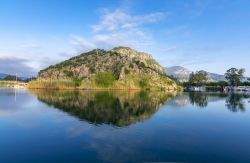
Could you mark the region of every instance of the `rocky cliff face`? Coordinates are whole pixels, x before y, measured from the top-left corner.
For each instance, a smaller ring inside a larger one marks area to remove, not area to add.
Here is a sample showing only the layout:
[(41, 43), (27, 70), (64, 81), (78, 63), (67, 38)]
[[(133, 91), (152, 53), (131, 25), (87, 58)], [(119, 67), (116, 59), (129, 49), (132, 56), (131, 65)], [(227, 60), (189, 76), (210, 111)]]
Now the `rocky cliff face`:
[(81, 80), (85, 83), (89, 83), (95, 81), (96, 74), (101, 73), (108, 73), (113, 75), (115, 79), (116, 84), (125, 87), (137, 87), (141, 86), (154, 87), (161, 87), (169, 89), (175, 89), (176, 85), (173, 81), (166, 77), (164, 68), (159, 65), (149, 54), (137, 51), (130, 48), (124, 47), (116, 47), (111, 50), (107, 51), (100, 49), (96, 49), (86, 53), (80, 55), (55, 65), (49, 67), (39, 72), (38, 79), (43, 80), (71, 80), (76, 78)]

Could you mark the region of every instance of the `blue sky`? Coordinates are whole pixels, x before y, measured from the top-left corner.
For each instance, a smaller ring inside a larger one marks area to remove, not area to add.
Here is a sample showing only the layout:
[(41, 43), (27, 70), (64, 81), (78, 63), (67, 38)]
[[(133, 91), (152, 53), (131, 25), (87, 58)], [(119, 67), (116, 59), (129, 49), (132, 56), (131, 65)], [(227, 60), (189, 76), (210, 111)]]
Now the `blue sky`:
[(250, 0), (152, 0), (85, 0), (87, 1), (76, 0), (0, 0), (0, 72), (7, 73), (17, 73), (23, 76), (30, 76), (34, 75), (41, 69), (53, 64), (64, 60), (83, 52), (96, 48), (110, 49), (116, 46), (128, 46), (149, 53), (163, 66), (172, 66), (177, 65), (186, 67), (194, 71), (201, 70), (223, 74), (228, 69), (233, 67), (246, 69), (246, 75), (250, 76)]

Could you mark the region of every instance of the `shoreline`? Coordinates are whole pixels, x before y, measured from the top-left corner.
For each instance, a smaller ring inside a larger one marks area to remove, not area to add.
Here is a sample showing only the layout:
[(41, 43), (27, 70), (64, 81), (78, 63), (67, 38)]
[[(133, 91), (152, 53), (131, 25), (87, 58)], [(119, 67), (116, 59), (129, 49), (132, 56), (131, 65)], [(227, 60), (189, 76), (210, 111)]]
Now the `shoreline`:
[(164, 90), (156, 89), (138, 89), (134, 88), (130, 89), (114, 88), (92, 88), (89, 90), (82, 88), (31, 88), (27, 87), (27, 89), (36, 90), (56, 90), (60, 91), (61, 90), (65, 90), (80, 91), (80, 90), (87, 91), (156, 91), (171, 92), (182, 92), (184, 91), (180, 91), (173, 89)]

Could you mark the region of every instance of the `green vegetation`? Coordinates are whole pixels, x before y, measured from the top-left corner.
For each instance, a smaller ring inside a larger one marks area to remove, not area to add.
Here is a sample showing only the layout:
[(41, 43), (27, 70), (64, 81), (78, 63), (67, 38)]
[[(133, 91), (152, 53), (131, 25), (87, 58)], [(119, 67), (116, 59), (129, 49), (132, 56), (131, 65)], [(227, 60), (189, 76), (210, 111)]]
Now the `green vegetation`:
[(243, 69), (239, 69), (239, 70), (235, 68), (232, 68), (228, 70), (227, 71), (225, 74), (225, 77), (228, 81), (231, 86), (238, 86), (241, 81), (244, 77), (244, 74), (245, 70)]
[(64, 74), (68, 77), (73, 77), (74, 75), (72, 71), (67, 70), (63, 70)]
[(146, 63), (150, 65), (157, 64), (159, 64), (153, 59), (149, 59), (145, 61), (147, 62)]
[(130, 72), (126, 67), (124, 71), (127, 76)]
[(127, 126), (136, 122), (145, 120), (151, 117), (160, 107), (165, 102), (175, 96), (175, 93), (163, 92), (153, 92), (153, 93), (146, 91), (93, 91), (89, 92), (83, 91), (69, 91), (37, 90), (31, 90), (31, 92), (38, 96), (38, 100), (43, 102), (65, 112), (82, 120), (90, 122), (92, 124), (111, 124), (115, 126)]
[(29, 82), (29, 83), (28, 87), (32, 89), (53, 89), (57, 90), (62, 89), (76, 89), (79, 84), (74, 81), (70, 81), (56, 80), (49, 81), (45, 80), (37, 80), (33, 81)]
[(5, 87), (11, 82), (8, 81), (0, 81), (0, 87)]
[(114, 85), (115, 79), (114, 75), (110, 73), (100, 72), (96, 74), (95, 78), (95, 82), (98, 86), (105, 87), (110, 87)]
[[(207, 91), (223, 91), (225, 87), (230, 86), (250, 86), (250, 79), (249, 79), (246, 81), (241, 82), (244, 78), (244, 74), (245, 70), (243, 69), (230, 68), (230, 69), (226, 71), (225, 75), (225, 79), (226, 77), (227, 81), (214, 81), (216, 82), (207, 81), (207, 73), (204, 71), (199, 71), (195, 73), (191, 73), (188, 82), (179, 83), (181, 85), (184, 87), (188, 88), (192, 86), (205, 86)], [(170, 77), (171, 79), (176, 80), (178, 79), (175, 79)], [(178, 83), (178, 81), (176, 82)]]
[(142, 78), (139, 82), (139, 84), (140, 88), (145, 89), (149, 87), (149, 79), (147, 78)]
[(194, 86), (194, 84), (199, 86), (204, 85), (207, 81), (208, 80), (207, 77), (207, 72), (200, 70), (202, 71), (198, 71), (195, 73), (191, 73), (189, 78), (189, 82), (192, 86), (192, 83)]
[(177, 92), (183, 92), (183, 87), (181, 86), (177, 86)]
[[(164, 68), (159, 65), (149, 54), (138, 52), (130, 48), (124, 47), (118, 47), (108, 51), (99, 49), (95, 49), (89, 52), (81, 54), (75, 57), (70, 58), (70, 59), (40, 71), (38, 77), (39, 81), (33, 82), (29, 85), (33, 88), (37, 87), (40, 88), (47, 88), (64, 89), (76, 88), (80, 89), (83, 88), (106, 89), (145, 89), (176, 90), (177, 88), (175, 82), (169, 79), (164, 72)], [(62, 83), (62, 88), (58, 84)], [(43, 86), (39, 86), (40, 83)]]
[(75, 87), (77, 87), (81, 86), (82, 80), (82, 78), (74, 77), (73, 80)]

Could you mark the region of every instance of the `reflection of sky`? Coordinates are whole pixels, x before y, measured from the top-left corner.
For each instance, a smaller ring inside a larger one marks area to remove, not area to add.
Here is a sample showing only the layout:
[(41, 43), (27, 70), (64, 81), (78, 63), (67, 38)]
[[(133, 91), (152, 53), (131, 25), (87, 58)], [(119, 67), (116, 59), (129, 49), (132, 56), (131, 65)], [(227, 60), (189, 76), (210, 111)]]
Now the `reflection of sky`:
[(188, 104), (179, 108), (168, 102), (148, 120), (128, 126), (123, 128), (113, 127), (109, 125), (93, 125), (86, 122), (80, 121), (66, 113), (48, 106), (38, 101), (36, 97), (26, 92), (20, 92), (15, 103), (12, 96), (5, 95), (1, 93), (0, 122), (0, 160), (6, 160), (19, 159), (19, 162), (36, 162), (37, 160), (57, 162), (70, 162), (83, 161), (91, 162), (99, 160), (115, 162), (124, 161), (135, 161), (140, 162), (149, 161), (172, 161), (203, 162), (204, 160), (224, 162), (236, 161), (240, 158), (243, 162), (247, 162), (250, 158), (249, 148), (250, 144), (250, 126), (249, 111), (250, 105), (245, 98), (246, 112), (239, 112), (235, 113), (228, 111), (225, 105), (225, 99), (217, 100), (208, 104), (206, 108), (201, 108), (195, 105)]

